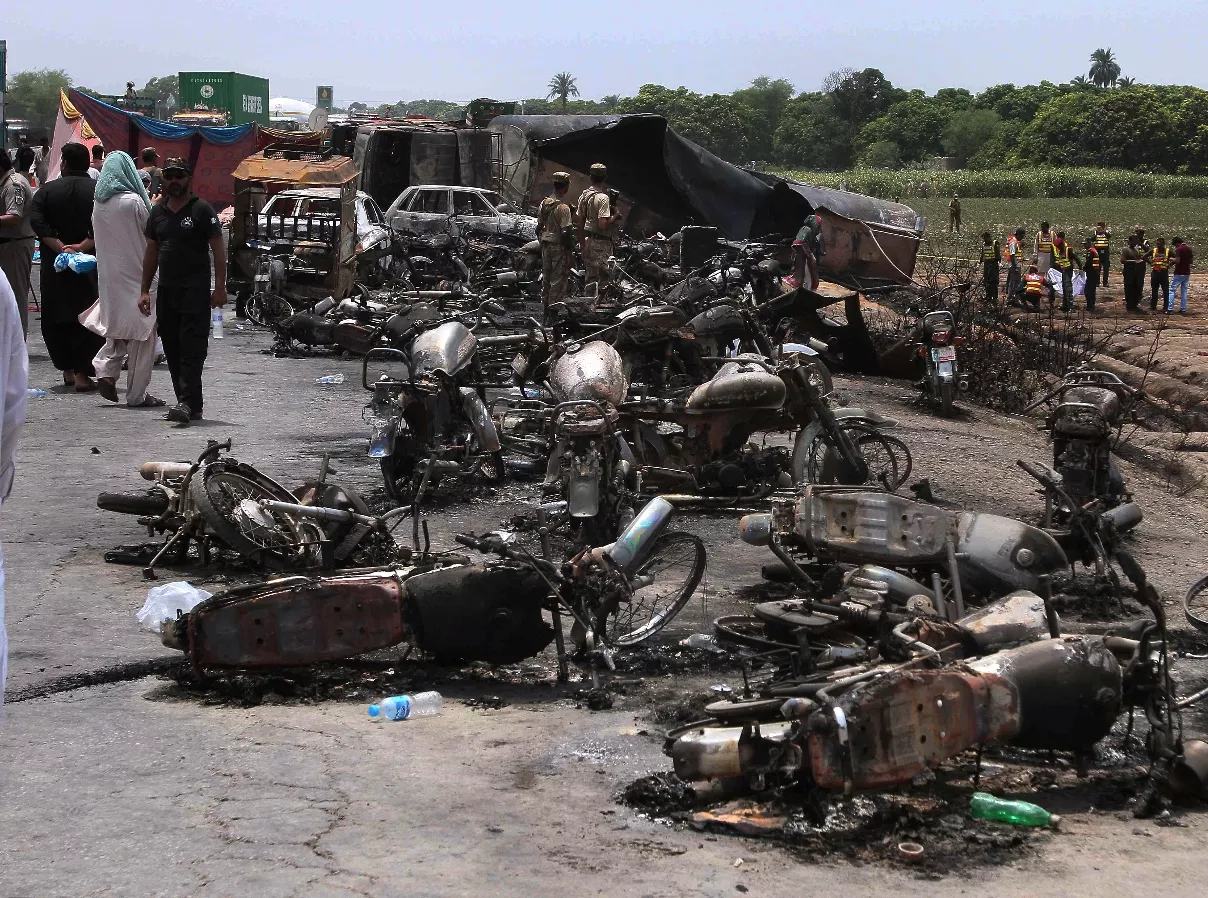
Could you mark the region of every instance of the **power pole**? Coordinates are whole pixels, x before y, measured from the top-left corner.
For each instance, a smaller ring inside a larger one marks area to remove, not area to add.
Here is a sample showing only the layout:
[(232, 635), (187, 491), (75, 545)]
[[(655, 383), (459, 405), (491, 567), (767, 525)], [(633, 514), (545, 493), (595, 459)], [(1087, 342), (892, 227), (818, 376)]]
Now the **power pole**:
[(0, 40), (0, 150), (7, 150), (7, 133), (6, 104), (7, 83), (6, 64), (7, 51), (6, 46), (6, 40)]

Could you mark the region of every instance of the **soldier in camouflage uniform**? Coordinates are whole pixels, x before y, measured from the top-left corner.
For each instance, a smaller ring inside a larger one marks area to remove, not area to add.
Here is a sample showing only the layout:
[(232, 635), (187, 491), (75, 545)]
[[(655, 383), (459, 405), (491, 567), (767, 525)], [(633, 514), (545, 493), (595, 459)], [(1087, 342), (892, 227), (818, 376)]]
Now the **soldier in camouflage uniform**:
[(568, 275), (571, 264), (571, 254), (576, 242), (571, 209), (565, 201), (569, 188), (570, 177), (568, 173), (560, 171), (553, 174), (553, 194), (543, 199), (539, 207), (537, 230), (542, 256), (542, 293), (543, 311), (547, 317), (549, 305), (565, 301), (568, 290)]
[(606, 187), (607, 171), (605, 164), (595, 163), (588, 169), (592, 185), (582, 192), (577, 202), (576, 213), (580, 244), (585, 270), (585, 286), (595, 283), (598, 297), (607, 283), (607, 261), (613, 252), (612, 229), (621, 216), (612, 213), (609, 193)]

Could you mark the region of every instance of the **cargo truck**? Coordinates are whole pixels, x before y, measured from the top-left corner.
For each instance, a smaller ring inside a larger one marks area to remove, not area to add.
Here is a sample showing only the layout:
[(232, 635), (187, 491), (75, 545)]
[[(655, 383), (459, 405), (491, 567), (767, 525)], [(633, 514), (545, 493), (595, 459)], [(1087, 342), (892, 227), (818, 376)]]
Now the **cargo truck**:
[(269, 126), (269, 80), (233, 72), (180, 72), (179, 77), (181, 111), (201, 108), (227, 113), (229, 125), (240, 125), (254, 122), (264, 126)]

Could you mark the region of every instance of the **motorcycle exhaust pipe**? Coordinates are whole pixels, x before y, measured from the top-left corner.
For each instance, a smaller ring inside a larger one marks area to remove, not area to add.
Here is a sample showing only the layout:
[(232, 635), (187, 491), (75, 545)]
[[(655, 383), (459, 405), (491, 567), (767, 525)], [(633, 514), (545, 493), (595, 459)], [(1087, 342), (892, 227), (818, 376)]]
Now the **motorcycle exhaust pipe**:
[(613, 544), (604, 549), (604, 553), (626, 574), (631, 574), (642, 560), (652, 544), (664, 530), (674, 512), (674, 507), (662, 497), (655, 497), (647, 503)]
[(1121, 533), (1126, 532), (1136, 527), (1143, 520), (1143, 513), (1141, 507), (1136, 502), (1129, 502), (1103, 513), (1103, 517), (1109, 519), (1117, 532)]
[(146, 462), (140, 466), (140, 474), (144, 480), (153, 481), (183, 477), (188, 473), (192, 465), (186, 462)]
[(739, 521), (739, 534), (742, 541), (755, 546), (765, 547), (769, 545), (772, 531), (772, 516), (769, 512), (744, 515)]

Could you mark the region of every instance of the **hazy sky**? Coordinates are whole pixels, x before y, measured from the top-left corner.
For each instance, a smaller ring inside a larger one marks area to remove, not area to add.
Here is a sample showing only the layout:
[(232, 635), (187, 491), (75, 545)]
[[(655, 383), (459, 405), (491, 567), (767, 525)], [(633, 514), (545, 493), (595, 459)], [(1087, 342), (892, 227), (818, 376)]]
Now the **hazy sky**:
[(882, 0), (733, 2), (666, 0), (579, 2), (537, 0), (386, 3), (367, 0), (296, 0), (271, 3), (225, 0), (164, 5), (117, 0), (59, 0), (49, 5), (5, 0), (0, 36), (8, 41), (9, 73), (32, 68), (64, 68), (77, 83), (119, 94), (126, 83), (185, 70), (232, 70), (269, 77), (272, 94), (313, 100), (315, 84), (334, 84), (336, 105), (424, 98), (464, 100), (479, 96), (510, 99), (544, 95), (550, 75), (565, 70), (575, 75), (584, 98), (631, 94), (648, 81), (707, 92), (730, 92), (762, 74), (790, 79), (800, 90), (816, 90), (826, 73), (839, 67), (879, 67), (896, 86), (927, 90), (953, 85), (976, 91), (992, 83), (1062, 82), (1087, 71), (1089, 53), (1098, 46), (1112, 46), (1124, 73), (1142, 82), (1208, 85), (1208, 73), (1197, 54), (1208, 38), (1208, 16), (1183, 14), (1171, 7), (1155, 20), (1156, 7), (1130, 0), (1100, 0), (1087, 4)]

